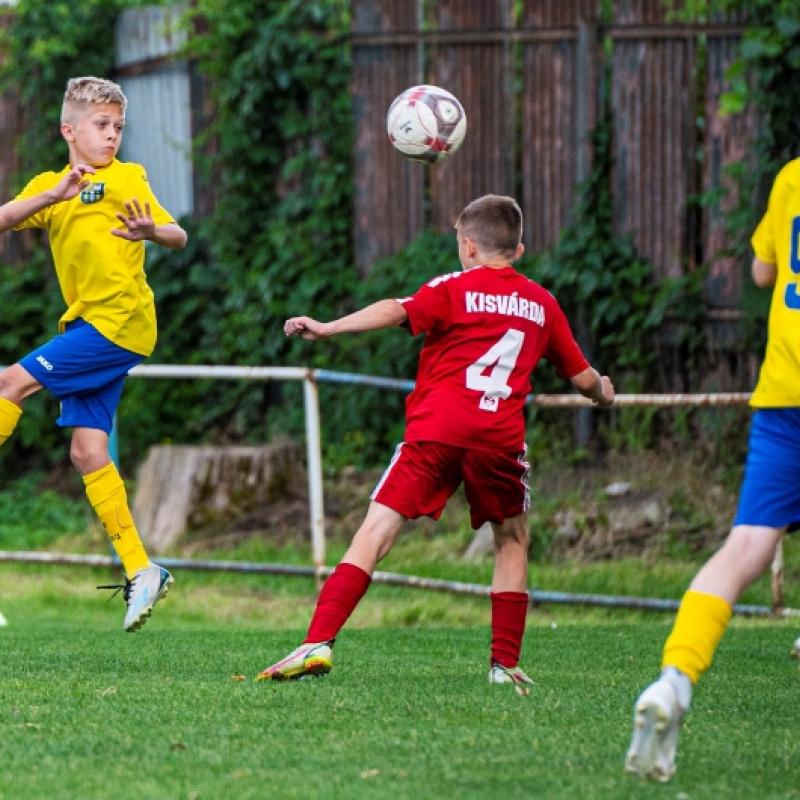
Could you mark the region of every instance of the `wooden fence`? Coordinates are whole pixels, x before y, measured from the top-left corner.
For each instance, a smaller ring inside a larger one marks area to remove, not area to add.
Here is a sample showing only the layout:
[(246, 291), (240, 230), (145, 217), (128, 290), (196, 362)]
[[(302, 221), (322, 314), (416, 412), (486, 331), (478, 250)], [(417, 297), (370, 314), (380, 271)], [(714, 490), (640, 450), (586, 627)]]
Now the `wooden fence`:
[[(585, 136), (597, 120), (603, 100), (602, 64), (609, 58), (614, 154), (614, 216), (617, 232), (631, 235), (640, 252), (653, 261), (660, 275), (679, 275), (699, 262), (714, 264), (708, 283), (709, 302), (722, 319), (734, 317), (741, 289), (742, 264), (715, 258), (725, 245), (721, 206), (702, 210), (689, 199), (721, 184), (724, 165), (744, 159), (754, 126), (753, 117), (720, 118), (717, 114), (727, 68), (743, 29), (742, 20), (725, 20), (702, 26), (669, 22), (661, 0), (614, 1), (611, 23), (600, 26), (597, 0), (429, 0), (409, 3), (392, 0), (355, 0), (352, 31), (354, 104), (356, 125), (355, 176), (355, 240), (357, 265), (365, 274), (375, 259), (394, 252), (427, 226), (447, 231), (466, 202), (488, 192), (514, 194), (521, 201), (526, 217), (525, 247), (536, 253), (552, 246), (568, 221), (576, 198), (576, 183), (587, 174), (591, 160)], [(393, 152), (385, 138), (385, 113), (392, 99), (407, 86), (425, 82), (440, 85), (457, 95), (466, 109), (470, 129), (460, 151), (452, 160), (430, 168), (408, 162)]]
[[(376, 259), (397, 251), (428, 226), (446, 232), (466, 203), (486, 192), (514, 194), (521, 202), (526, 218), (525, 245), (530, 253), (551, 247), (570, 218), (578, 184), (592, 163), (586, 137), (596, 122), (608, 89), (613, 114), (614, 180), (614, 216), (617, 232), (631, 235), (640, 252), (653, 261), (659, 275), (678, 275), (701, 263), (712, 264), (706, 286), (714, 341), (729, 345), (738, 339), (738, 307), (744, 265), (718, 256), (725, 249), (724, 214), (736, 198), (702, 209), (689, 199), (722, 184), (725, 165), (745, 160), (756, 122), (752, 113), (723, 118), (717, 116), (726, 73), (745, 25), (741, 19), (722, 19), (700, 27), (668, 21), (662, 0), (615, 0), (609, 24), (599, 24), (599, 0), (352, 0), (352, 29), (355, 187), (353, 231), (357, 266), (365, 275)], [(385, 133), (385, 114), (392, 99), (407, 86), (423, 82), (439, 84), (456, 94), (466, 109), (470, 128), (460, 152), (450, 161), (431, 167), (408, 162), (391, 149)], [(3, 201), (10, 196), (9, 173), (17, 167), (12, 147), (23, 123), (14, 97), (0, 97), (0, 190)], [(750, 388), (752, 364), (744, 377), (722, 377), (718, 388)], [(2, 237), (0, 257), (13, 260), (19, 237)], [(208, 212), (202, 194), (195, 186), (195, 209)], [(610, 88), (600, 79), (605, 64), (610, 68)]]

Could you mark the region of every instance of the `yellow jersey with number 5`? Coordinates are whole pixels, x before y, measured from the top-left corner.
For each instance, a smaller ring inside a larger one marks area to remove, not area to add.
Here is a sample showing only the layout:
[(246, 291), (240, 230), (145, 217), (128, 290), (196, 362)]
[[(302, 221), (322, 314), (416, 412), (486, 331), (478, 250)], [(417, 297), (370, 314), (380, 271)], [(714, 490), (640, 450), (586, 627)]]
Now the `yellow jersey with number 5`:
[(750, 405), (759, 408), (800, 407), (800, 158), (785, 165), (775, 179), (771, 192), (767, 211), (751, 239), (756, 256), (763, 261), (777, 265), (777, 277), (770, 306), (767, 347), (756, 388), (750, 400)]
[[(128, 215), (124, 203), (137, 198), (143, 211), (147, 202), (156, 226), (175, 222), (160, 205), (151, 189), (142, 165), (115, 160), (107, 167), (97, 168), (95, 174), (86, 176), (91, 183), (74, 198), (48, 207), (30, 217), (15, 228), (42, 228), (48, 232), (59, 284), (68, 308), (60, 320), (59, 328), (62, 333), (68, 322), (81, 318), (92, 325), (104, 336), (118, 346), (146, 356), (154, 349), (157, 335), (156, 316), (153, 292), (147, 283), (144, 268), (145, 246), (143, 241), (132, 242), (112, 234), (111, 229), (125, 229), (117, 214)], [(15, 199), (19, 200), (37, 195), (54, 187), (70, 169), (66, 167), (60, 172), (45, 172), (35, 177)]]

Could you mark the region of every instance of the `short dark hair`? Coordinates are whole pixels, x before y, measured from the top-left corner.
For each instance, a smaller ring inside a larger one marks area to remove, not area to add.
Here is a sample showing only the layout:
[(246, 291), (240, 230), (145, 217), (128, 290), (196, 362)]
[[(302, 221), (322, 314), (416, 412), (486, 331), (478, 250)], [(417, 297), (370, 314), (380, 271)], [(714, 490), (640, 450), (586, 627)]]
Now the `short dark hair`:
[(457, 231), (475, 242), (482, 251), (488, 254), (496, 254), (509, 258), (513, 258), (522, 239), (523, 227), (523, 217), (520, 207), (512, 197), (489, 194), (474, 200), (462, 211), (455, 225)]

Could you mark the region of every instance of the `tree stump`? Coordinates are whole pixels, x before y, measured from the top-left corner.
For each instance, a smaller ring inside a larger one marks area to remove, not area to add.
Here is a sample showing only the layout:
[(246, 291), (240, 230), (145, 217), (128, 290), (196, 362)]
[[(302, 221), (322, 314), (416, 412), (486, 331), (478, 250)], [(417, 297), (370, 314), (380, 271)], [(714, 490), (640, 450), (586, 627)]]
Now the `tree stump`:
[(155, 446), (150, 449), (139, 473), (138, 486), (131, 512), (141, 537), (152, 553), (164, 552), (189, 529), (216, 527), (232, 523), (258, 508), (289, 496), (308, 493), (305, 487), (305, 473), (300, 446), (288, 441), (280, 441), (262, 446)]

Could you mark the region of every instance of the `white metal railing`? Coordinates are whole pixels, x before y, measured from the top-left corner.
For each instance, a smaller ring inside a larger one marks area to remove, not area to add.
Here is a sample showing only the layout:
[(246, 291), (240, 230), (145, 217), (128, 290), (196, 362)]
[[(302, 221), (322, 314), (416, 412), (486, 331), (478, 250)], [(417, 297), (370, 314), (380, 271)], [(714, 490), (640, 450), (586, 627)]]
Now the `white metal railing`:
[[(307, 461), (311, 536), (314, 568), (318, 570), (325, 565), (326, 544), (324, 528), (324, 518), (319, 400), (317, 386), (319, 381), (373, 386), (408, 391), (414, 388), (414, 381), (298, 367), (273, 367), (218, 365), (139, 365), (130, 371), (130, 376), (145, 378), (277, 381), (301, 380), (303, 384), (304, 394)], [(692, 395), (686, 394), (659, 395), (647, 394), (617, 395), (615, 401), (616, 406), (685, 406), (736, 405), (746, 403), (750, 395), (746, 393)], [(529, 395), (528, 404), (544, 407), (592, 407), (592, 401), (578, 394), (559, 395)], [(115, 431), (112, 435), (111, 450), (116, 462), (117, 444)]]

